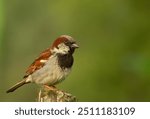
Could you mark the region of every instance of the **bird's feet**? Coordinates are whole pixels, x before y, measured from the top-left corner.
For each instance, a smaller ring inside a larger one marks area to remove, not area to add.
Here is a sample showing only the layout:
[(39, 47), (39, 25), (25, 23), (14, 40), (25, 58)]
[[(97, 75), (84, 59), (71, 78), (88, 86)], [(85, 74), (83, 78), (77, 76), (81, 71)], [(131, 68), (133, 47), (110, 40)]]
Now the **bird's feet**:
[(52, 86), (44, 85), (44, 89), (45, 88), (52, 91), (57, 91), (58, 89), (54, 86)]

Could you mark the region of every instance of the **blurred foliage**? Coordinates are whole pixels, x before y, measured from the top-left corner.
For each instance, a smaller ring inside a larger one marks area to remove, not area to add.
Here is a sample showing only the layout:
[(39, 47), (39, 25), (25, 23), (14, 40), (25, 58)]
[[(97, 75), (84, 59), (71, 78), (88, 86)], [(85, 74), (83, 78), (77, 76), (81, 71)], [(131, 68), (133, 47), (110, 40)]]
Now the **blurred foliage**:
[(80, 46), (74, 55), (75, 61), (72, 72), (68, 78), (62, 83), (58, 87), (76, 96), (79, 101), (150, 101), (150, 25), (150, 0), (69, 0), (0, 0), (0, 68), (0, 81), (1, 79), (0, 88), (1, 88), (0, 93), (1, 96), (0, 101), (35, 101), (38, 93), (38, 86), (34, 84), (29, 84), (22, 87), (13, 93), (9, 94), (4, 93), (7, 89), (21, 79), (26, 69), (38, 55), (43, 50), (51, 44), (54, 39), (63, 34), (68, 34), (75, 38)]

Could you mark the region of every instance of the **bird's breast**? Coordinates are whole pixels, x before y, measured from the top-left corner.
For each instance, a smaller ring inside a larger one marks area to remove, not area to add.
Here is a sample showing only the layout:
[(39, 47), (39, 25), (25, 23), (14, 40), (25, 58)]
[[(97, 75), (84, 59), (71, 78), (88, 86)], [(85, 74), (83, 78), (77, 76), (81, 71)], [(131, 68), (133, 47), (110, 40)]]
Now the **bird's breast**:
[(70, 54), (66, 54), (64, 55), (58, 54), (58, 63), (61, 68), (71, 68), (73, 64), (74, 60), (72, 54), (68, 53)]
[(54, 85), (62, 81), (67, 77), (71, 70), (71, 66), (70, 68), (62, 68), (60, 67), (58, 57), (54, 56), (52, 57), (50, 57), (43, 67), (32, 74), (32, 82), (34, 82), (38, 84), (41, 84)]

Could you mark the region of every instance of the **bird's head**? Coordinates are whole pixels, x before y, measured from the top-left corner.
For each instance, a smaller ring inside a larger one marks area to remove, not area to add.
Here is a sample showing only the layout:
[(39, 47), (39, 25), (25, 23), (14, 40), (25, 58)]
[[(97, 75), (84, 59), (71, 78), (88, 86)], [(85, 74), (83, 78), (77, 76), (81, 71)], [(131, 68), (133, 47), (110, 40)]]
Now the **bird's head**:
[(54, 53), (62, 55), (65, 55), (71, 53), (69, 54), (73, 54), (75, 49), (79, 47), (76, 43), (76, 41), (70, 36), (66, 35), (62, 35), (56, 39), (53, 43), (52, 47), (51, 52)]

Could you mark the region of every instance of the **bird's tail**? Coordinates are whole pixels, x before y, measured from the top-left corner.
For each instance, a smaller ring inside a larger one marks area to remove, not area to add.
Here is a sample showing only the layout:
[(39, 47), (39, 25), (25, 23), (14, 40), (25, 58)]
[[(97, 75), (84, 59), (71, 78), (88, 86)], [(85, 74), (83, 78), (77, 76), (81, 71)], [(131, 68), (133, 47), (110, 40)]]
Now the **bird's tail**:
[(24, 85), (25, 84), (29, 83), (28, 81), (27, 83), (25, 79), (21, 81), (16, 84), (6, 91), (6, 93), (9, 93), (14, 91), (18, 88)]

